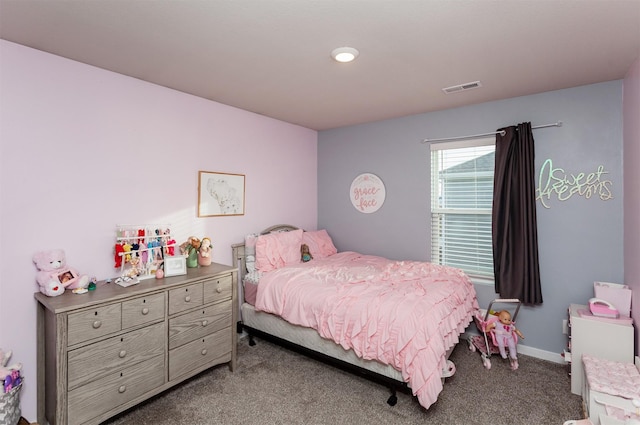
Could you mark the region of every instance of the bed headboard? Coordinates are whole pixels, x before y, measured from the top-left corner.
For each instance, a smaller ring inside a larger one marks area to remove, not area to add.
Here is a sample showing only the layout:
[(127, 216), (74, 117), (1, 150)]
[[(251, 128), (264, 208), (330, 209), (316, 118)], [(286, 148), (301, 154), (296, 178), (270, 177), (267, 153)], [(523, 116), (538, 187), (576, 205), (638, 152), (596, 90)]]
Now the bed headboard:
[[(238, 281), (240, 287), (246, 272), (246, 264), (245, 241), (232, 245), (232, 256), (233, 266), (238, 269)], [(268, 234), (274, 232), (285, 232), (300, 229), (294, 225), (280, 224), (266, 228), (259, 233), (261, 235)]]

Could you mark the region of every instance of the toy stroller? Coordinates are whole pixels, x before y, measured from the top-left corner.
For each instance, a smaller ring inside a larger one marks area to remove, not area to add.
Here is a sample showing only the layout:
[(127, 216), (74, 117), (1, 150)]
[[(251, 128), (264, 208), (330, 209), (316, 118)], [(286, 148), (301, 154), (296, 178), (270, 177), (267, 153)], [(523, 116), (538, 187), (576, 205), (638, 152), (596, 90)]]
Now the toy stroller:
[[(483, 364), (486, 369), (491, 369), (491, 363), (490, 359), (492, 354), (500, 354), (502, 358), (507, 359), (507, 346), (510, 360), (510, 365), (512, 370), (516, 370), (518, 366), (516, 347), (518, 336), (523, 337), (519, 330), (515, 326), (515, 321), (522, 302), (518, 299), (494, 299), (489, 305), (487, 310), (480, 309), (474, 317), (476, 325), (481, 334), (470, 337), (469, 342), (469, 349), (473, 352), (479, 350), (481, 354)], [(494, 304), (510, 304), (511, 308), (504, 306), (502, 310), (497, 311), (493, 309)]]

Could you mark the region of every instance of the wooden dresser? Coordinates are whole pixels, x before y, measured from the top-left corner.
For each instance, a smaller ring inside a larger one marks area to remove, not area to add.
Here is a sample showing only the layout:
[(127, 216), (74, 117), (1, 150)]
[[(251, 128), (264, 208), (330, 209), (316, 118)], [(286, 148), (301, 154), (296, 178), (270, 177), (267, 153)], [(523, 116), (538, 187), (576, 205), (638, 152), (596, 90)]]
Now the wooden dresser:
[(96, 290), (80, 295), (68, 291), (58, 297), (48, 297), (40, 293), (34, 294), (38, 304), (38, 422), (44, 425), (46, 419), (52, 425), (88, 425), (97, 424), (213, 366), (227, 362), (232, 372), (236, 365), (236, 334), (234, 325), (237, 321), (237, 269), (214, 263), (206, 267), (188, 269), (187, 275), (156, 279), (148, 279), (127, 288), (111, 283), (99, 282)]

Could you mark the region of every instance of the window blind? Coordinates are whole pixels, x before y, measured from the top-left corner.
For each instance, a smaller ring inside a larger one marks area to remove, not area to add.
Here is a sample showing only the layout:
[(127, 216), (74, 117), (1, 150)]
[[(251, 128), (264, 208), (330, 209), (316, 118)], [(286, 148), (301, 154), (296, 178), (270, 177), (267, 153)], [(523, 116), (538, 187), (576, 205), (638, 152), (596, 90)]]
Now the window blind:
[(493, 193), (493, 181), (495, 157), (495, 140), (490, 138), (431, 144), (431, 251), (432, 262), (459, 268), (471, 276), (486, 278), (493, 278), (493, 268), (491, 216)]

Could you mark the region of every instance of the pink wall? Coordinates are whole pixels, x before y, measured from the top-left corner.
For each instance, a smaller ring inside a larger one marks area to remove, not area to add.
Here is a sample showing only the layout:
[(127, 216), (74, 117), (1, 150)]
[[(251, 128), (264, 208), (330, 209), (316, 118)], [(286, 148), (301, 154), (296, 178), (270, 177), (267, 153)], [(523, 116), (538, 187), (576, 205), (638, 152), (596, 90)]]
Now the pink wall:
[(635, 61), (624, 79), (623, 104), (623, 116), (624, 154), (623, 161), (624, 181), (624, 267), (625, 283), (633, 289), (632, 300), (632, 315), (635, 325), (635, 355), (640, 355), (640, 233), (640, 187), (638, 183), (640, 179), (640, 58)]
[[(286, 123), (0, 40), (0, 303), (0, 348), (13, 350), (13, 360), (23, 362), (26, 381), (22, 394), (23, 417), (36, 421), (36, 304), (32, 296), (37, 289), (32, 255), (35, 251), (59, 247), (66, 251), (68, 262), (82, 272), (102, 279), (115, 276), (112, 257), (116, 224), (170, 223), (179, 243), (191, 235), (211, 237), (214, 245), (214, 261), (231, 264), (230, 244), (242, 241), (244, 235), (278, 223), (290, 223), (313, 230), (317, 222), (317, 132)], [(245, 216), (196, 218), (198, 170), (246, 174)]]

